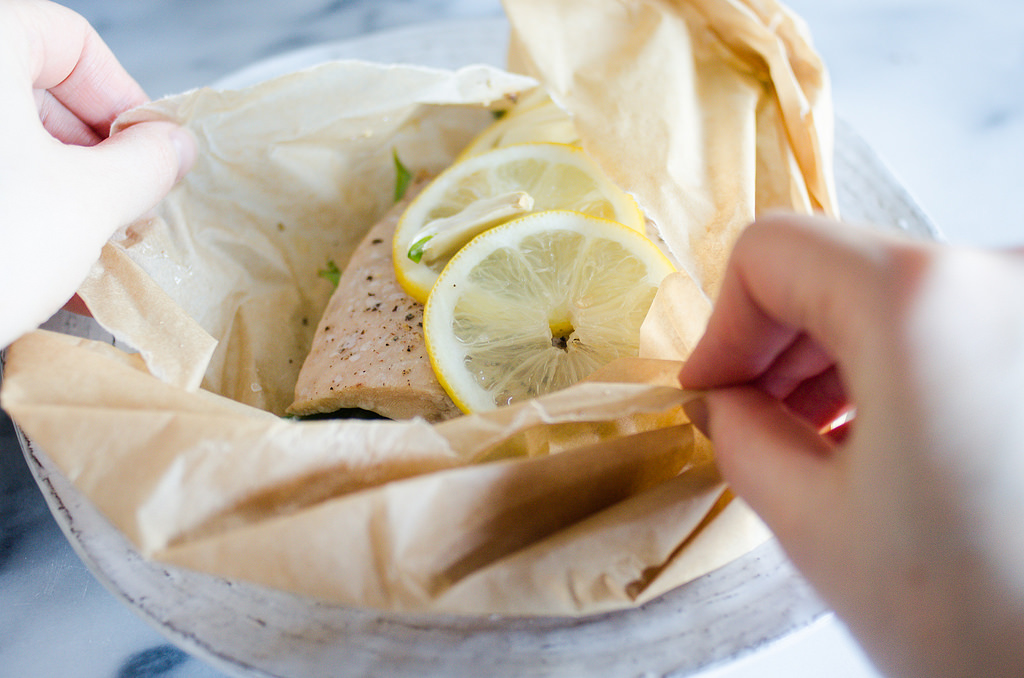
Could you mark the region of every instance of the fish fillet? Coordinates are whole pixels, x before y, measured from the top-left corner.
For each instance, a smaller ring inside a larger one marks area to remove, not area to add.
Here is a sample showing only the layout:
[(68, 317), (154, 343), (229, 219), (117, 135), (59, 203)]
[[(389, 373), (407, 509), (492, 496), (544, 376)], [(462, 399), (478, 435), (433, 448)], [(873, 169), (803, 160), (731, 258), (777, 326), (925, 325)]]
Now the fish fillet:
[(374, 226), (352, 254), (317, 328), (310, 352), (301, 368), (290, 413), (302, 416), (353, 408), (370, 411), (391, 419), (407, 419), (418, 416), (435, 423), (456, 416), (461, 413), (436, 379), (426, 351), (422, 328), (423, 306), (405, 293), (395, 275), (391, 252), (392, 239), (400, 217), (415, 190), (411, 188), (405, 199), (397, 204)]

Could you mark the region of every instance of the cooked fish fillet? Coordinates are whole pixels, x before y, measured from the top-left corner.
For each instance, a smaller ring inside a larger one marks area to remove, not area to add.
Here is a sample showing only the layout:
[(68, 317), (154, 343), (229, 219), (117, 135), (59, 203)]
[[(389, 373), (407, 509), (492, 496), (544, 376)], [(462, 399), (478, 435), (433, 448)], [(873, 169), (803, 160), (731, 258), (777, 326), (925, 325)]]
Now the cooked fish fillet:
[(391, 253), (391, 244), (398, 220), (415, 191), (411, 188), (405, 199), (394, 206), (370, 231), (354, 252), (321, 319), (309, 353), (300, 372), (290, 413), (300, 415), (334, 412), (344, 408), (359, 408), (393, 419), (406, 419), (418, 416), (434, 422), (457, 416), (460, 412), (437, 381), (426, 352), (422, 326), (423, 306), (405, 293), (395, 276)]

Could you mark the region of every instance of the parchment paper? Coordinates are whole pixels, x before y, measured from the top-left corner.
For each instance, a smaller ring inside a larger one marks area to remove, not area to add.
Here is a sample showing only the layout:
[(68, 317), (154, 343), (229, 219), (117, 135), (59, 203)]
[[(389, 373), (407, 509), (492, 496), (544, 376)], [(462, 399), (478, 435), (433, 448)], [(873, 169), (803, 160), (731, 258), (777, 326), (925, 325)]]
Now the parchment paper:
[[(139, 353), (39, 330), (9, 348), (3, 407), (91, 501), (149, 557), (227, 577), (235, 577), (337, 603), (394, 610), (480, 614), (580, 615), (636, 605), (728, 562), (768, 538), (767, 530), (727, 489), (714, 468), (712, 447), (687, 422), (681, 405), (694, 395), (677, 389), (674, 377), (703, 328), (731, 241), (762, 207), (833, 211), (827, 78), (797, 19), (774, 2), (633, 0), (629, 2), (508, 0), (515, 74), (482, 66), (453, 71), (347, 61), (328, 64), (237, 91), (199, 90), (164, 99), (127, 114), (117, 125), (153, 118), (178, 120), (196, 135), (200, 150), (196, 167), (157, 209), (114, 238), (80, 292), (102, 324)], [(645, 325), (641, 357), (614, 363), (585, 383), (525, 404), (443, 422), (296, 421), (280, 418), (331, 287), (316, 274), (329, 257), (340, 264), (392, 199), (394, 150), (414, 170), (438, 171), (513, 98), (539, 81), (572, 116), (585, 148), (639, 201), (682, 271), (666, 280)]]
[(656, 223), (674, 257), (713, 299), (735, 239), (756, 213), (775, 208), (804, 212), (819, 210), (834, 216), (837, 210), (831, 161), (833, 149), (833, 116), (827, 72), (812, 46), (805, 24), (787, 8), (774, 0), (630, 0), (594, 3), (587, 0), (519, 0), (505, 4), (513, 29), (509, 67), (542, 80), (556, 102), (572, 113), (584, 147), (620, 186), (634, 194), (649, 217)]

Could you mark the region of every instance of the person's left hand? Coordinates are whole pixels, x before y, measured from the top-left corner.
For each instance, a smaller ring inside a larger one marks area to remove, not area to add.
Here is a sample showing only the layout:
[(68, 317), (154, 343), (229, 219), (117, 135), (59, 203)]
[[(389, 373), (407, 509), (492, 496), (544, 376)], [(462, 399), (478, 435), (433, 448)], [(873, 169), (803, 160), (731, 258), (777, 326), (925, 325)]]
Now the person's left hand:
[(120, 113), (147, 101), (147, 97), (84, 18), (66, 8), (44, 0), (3, 0), (0, 4), (0, 257), (0, 348), (42, 322), (71, 299), (110, 235), (155, 205), (187, 170), (195, 156), (195, 143), (187, 132), (168, 122), (140, 123), (110, 136), (111, 124)]

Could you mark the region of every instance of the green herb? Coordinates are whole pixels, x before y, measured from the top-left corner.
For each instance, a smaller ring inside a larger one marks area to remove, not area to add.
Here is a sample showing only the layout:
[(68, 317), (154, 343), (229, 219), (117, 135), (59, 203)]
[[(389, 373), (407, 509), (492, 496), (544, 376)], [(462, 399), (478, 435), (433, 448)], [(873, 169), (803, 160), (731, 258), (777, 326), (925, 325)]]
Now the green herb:
[(508, 109), (497, 109), (491, 111), (492, 116), (495, 120), (499, 120), (505, 116), (508, 113)]
[(327, 280), (328, 280), (336, 289), (340, 281), (341, 271), (333, 260), (328, 260), (326, 268), (318, 270), (318, 275)]
[(396, 173), (396, 177), (394, 195), (394, 201), (397, 203), (404, 197), (412, 176), (410, 171), (404, 166), (399, 157), (396, 148), (393, 151), (393, 157)]
[(411, 245), (408, 251), (407, 255), (409, 259), (416, 263), (420, 262), (422, 258), (425, 245), (433, 236), (431, 235), (427, 235), (422, 238)]

